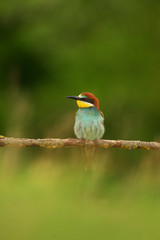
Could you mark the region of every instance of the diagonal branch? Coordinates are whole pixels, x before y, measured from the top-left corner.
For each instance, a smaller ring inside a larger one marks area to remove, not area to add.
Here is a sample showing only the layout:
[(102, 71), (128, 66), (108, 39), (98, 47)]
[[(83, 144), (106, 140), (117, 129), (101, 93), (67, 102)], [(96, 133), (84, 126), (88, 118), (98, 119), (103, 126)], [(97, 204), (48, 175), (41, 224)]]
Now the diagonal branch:
[(0, 136), (0, 147), (5, 147), (3, 146), (12, 147), (22, 147), (37, 146), (46, 148), (51, 149), (62, 147), (72, 147), (76, 146), (89, 145), (91, 146), (96, 145), (103, 148), (122, 148), (130, 150), (133, 149), (137, 149), (156, 150), (160, 150), (160, 143), (158, 142), (146, 142), (142, 141), (114, 140), (98, 140), (92, 141), (77, 139), (69, 139), (71, 138), (65, 139), (53, 139), (55, 138), (38, 139), (17, 138), (6, 137)]

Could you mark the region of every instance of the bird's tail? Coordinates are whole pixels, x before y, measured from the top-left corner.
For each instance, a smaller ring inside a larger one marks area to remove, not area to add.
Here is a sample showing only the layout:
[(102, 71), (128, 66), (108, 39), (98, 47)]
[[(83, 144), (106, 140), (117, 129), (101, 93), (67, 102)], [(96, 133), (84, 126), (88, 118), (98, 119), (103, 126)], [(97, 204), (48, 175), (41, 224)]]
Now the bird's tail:
[(98, 149), (96, 144), (93, 146), (83, 145), (81, 146), (83, 158), (84, 160), (84, 166), (85, 170), (89, 170), (90, 171), (94, 169), (94, 165), (96, 156), (97, 150)]

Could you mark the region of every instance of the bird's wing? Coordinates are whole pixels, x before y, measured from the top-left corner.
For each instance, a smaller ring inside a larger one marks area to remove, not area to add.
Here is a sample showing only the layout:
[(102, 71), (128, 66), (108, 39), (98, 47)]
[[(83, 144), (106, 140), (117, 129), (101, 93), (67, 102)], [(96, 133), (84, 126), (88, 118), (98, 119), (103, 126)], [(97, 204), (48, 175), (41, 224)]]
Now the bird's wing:
[(103, 124), (104, 126), (104, 116), (103, 112), (99, 111), (103, 119), (102, 125)]

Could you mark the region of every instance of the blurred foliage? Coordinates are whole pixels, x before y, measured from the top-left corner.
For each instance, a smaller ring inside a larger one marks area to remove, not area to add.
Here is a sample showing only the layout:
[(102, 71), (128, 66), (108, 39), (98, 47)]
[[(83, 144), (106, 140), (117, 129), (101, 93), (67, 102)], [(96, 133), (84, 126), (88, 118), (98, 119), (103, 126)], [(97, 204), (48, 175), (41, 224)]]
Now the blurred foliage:
[[(24, 153), (16, 149), (3, 149), (0, 153), (1, 160), (0, 171), (0, 239), (12, 240), (44, 240), (57, 239), (61, 240), (65, 239), (70, 240), (75, 239), (79, 240), (118, 239), (122, 240), (135, 239), (159, 240), (160, 236), (159, 227), (160, 195), (160, 162), (158, 158), (158, 152), (154, 151), (154, 161), (149, 157), (150, 153), (137, 165), (136, 169), (133, 168), (125, 172), (120, 161), (116, 161), (108, 156), (107, 161), (105, 157), (98, 158), (95, 163), (96, 169), (90, 172), (84, 171), (83, 167), (82, 160), (72, 153), (72, 157), (61, 158), (60, 160), (58, 155), (50, 152), (42, 152), (35, 158), (28, 162), (28, 157), (24, 158)], [(28, 151), (28, 149), (22, 151)]]
[[(104, 138), (109, 139), (134, 139), (150, 141), (159, 141), (160, 105), (160, 47), (160, 2), (156, 0), (100, 0), (58, 0), (30, 0), (26, 1), (12, 0), (1, 0), (0, 7), (0, 108), (0, 135), (16, 137), (74, 137), (73, 129), (75, 113), (77, 109), (76, 102), (64, 98), (69, 95), (76, 95), (84, 91), (93, 92), (100, 100), (100, 108), (104, 113), (106, 130)], [(117, 149), (102, 149), (98, 151), (94, 172), (84, 172), (80, 148), (48, 150), (32, 148), (25, 149), (0, 149), (0, 239), (27, 239), (107, 239), (160, 239), (159, 232), (159, 201), (160, 197), (159, 188), (159, 152), (138, 150), (128, 151)]]
[[(160, 58), (160, 51), (159, 47), (160, 35), (159, 27), (160, 23), (159, 15), (160, 11), (160, 5), (159, 1), (118, 0), (114, 1), (109, 0), (96, 1), (70, 0), (48, 1), (38, 0), (21, 2), (17, 0), (1, 1), (0, 12), (0, 58), (1, 100), (0, 122), (1, 134), (6, 135), (12, 108), (17, 109), (18, 102), (25, 101), (31, 114), (27, 119), (27, 128), (24, 136), (36, 137), (40, 136), (61, 137), (73, 136), (72, 124), (68, 125), (68, 129), (62, 129), (65, 119), (72, 120), (76, 109), (75, 105), (63, 97), (70, 95), (76, 95), (83, 91), (93, 92), (100, 99), (100, 106), (106, 118), (106, 131), (105, 138), (128, 138), (152, 140), (159, 139), (159, 130), (160, 114), (159, 110), (160, 70), (159, 66)], [(62, 130), (61, 134), (54, 133), (54, 125)]]

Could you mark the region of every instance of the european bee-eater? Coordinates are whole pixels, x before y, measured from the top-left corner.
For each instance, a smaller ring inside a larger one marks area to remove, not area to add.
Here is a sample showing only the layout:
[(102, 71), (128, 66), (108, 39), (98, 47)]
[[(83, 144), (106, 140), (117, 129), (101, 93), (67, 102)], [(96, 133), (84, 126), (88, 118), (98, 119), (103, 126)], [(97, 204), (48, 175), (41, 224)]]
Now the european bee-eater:
[(79, 109), (76, 114), (75, 121), (74, 130), (75, 134), (79, 139), (94, 140), (102, 138), (103, 135), (105, 130), (104, 125), (104, 118), (103, 114), (99, 109), (99, 102), (97, 98), (91, 93), (87, 92), (83, 92), (78, 96), (70, 96), (66, 97), (69, 98), (77, 100), (77, 104), (79, 108)]

